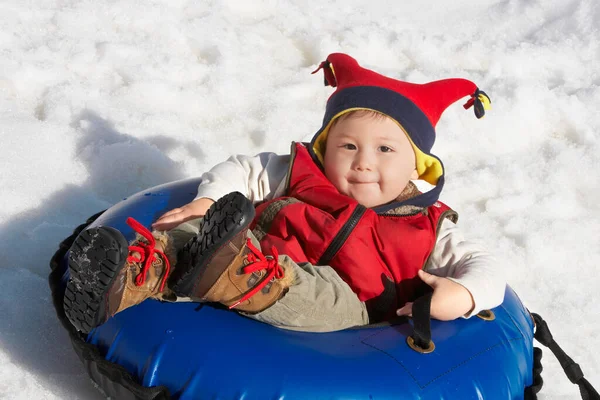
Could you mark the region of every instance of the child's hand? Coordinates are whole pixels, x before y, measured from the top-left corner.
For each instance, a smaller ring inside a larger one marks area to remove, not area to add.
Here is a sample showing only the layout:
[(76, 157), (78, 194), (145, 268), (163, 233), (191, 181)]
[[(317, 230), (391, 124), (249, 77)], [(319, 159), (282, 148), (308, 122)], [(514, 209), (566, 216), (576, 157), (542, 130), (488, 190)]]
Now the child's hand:
[(214, 202), (214, 201), (208, 198), (199, 198), (181, 207), (169, 211), (161, 216), (157, 221), (152, 224), (152, 228), (156, 230), (170, 230), (179, 225), (190, 220), (204, 216), (206, 212)]
[[(431, 317), (439, 320), (446, 321), (453, 320), (462, 316), (470, 312), (474, 306), (474, 302), (470, 292), (463, 286), (449, 279), (433, 275), (419, 269), (419, 277), (427, 284), (433, 288), (433, 294), (431, 302)], [(400, 316), (412, 316), (412, 303), (407, 303), (395, 313)]]

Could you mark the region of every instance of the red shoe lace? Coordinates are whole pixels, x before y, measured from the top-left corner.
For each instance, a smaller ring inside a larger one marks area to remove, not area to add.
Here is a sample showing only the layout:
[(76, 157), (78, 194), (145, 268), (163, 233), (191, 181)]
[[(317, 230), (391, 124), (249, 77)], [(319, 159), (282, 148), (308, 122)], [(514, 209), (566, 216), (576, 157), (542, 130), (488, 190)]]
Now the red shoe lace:
[[(145, 238), (148, 242), (148, 244), (141, 241), (136, 245), (130, 245), (128, 249), (130, 254), (127, 258), (127, 262), (144, 263), (141, 272), (136, 276), (135, 281), (136, 286), (141, 286), (146, 280), (148, 270), (156, 259), (156, 254), (159, 254), (164, 262), (165, 266), (165, 272), (162, 279), (160, 289), (161, 293), (163, 291), (170, 269), (170, 265), (167, 257), (163, 252), (155, 248), (156, 242), (151, 232), (140, 223), (129, 216), (125, 222), (136, 232)], [(134, 251), (135, 252), (139, 253), (139, 256), (133, 256)]]
[(274, 246), (271, 248), (272, 258), (267, 259), (262, 252), (255, 247), (249, 237), (247, 240), (247, 246), (252, 252), (247, 255), (247, 260), (250, 264), (242, 268), (242, 274), (248, 274), (262, 270), (266, 270), (267, 274), (264, 279), (238, 301), (229, 307), (229, 309), (235, 308), (237, 306), (250, 298), (267, 285), (269, 281), (274, 278), (279, 279), (283, 278), (285, 274), (283, 268), (279, 265), (278, 260), (279, 255), (277, 250)]

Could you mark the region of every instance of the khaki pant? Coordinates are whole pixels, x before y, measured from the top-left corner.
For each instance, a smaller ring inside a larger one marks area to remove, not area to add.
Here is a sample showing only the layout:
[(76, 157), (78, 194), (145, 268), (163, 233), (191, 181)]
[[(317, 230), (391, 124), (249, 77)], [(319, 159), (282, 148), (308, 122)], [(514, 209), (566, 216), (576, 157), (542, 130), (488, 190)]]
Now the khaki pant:
[[(246, 316), (281, 328), (301, 331), (324, 332), (339, 330), (355, 326), (366, 325), (369, 321), (365, 303), (360, 301), (356, 295), (330, 266), (314, 266), (309, 263), (303, 263), (297, 264), (286, 255), (279, 256), (279, 264), (294, 269), (294, 282), (284, 296), (269, 308), (257, 314), (240, 313)], [(199, 232), (201, 219), (195, 219), (180, 225), (169, 232), (176, 250), (180, 249), (193, 237)]]

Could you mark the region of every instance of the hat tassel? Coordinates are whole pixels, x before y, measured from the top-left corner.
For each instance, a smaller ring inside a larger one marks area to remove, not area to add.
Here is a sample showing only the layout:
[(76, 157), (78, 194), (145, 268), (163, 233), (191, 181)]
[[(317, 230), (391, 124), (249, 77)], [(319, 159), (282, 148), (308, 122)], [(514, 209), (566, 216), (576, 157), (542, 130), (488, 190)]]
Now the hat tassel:
[(324, 84), (325, 86), (329, 86), (336, 87), (337, 83), (333, 66), (328, 60), (321, 62), (318, 68), (311, 73), (312, 74), (316, 74), (319, 70), (323, 69), (324, 73)]
[(475, 116), (479, 119), (485, 116), (485, 110), (491, 110), (491, 100), (488, 95), (484, 92), (478, 89), (477, 88), (475, 92), (463, 107), (468, 110), (472, 106), (474, 106), (474, 110)]

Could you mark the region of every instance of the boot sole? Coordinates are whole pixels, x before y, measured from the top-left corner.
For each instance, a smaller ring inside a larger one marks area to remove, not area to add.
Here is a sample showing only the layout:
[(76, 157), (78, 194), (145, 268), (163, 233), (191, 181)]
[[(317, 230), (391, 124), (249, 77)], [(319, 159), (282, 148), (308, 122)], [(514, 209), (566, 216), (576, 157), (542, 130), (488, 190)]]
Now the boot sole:
[[(191, 239), (178, 254), (178, 261), (176, 271), (178, 276), (174, 276), (172, 289), (180, 296), (199, 297), (193, 292), (197, 282), (202, 279), (207, 264), (221, 247), (247, 228), (255, 217), (255, 210), (252, 202), (239, 192), (233, 192), (222, 197), (210, 207), (203, 219), (201, 230), (198, 235)], [(213, 286), (221, 274), (216, 274), (213, 282), (207, 282), (202, 285)], [(227, 266), (223, 266), (224, 272)]]
[(69, 264), (70, 278), (66, 286), (64, 298), (64, 309), (67, 317), (76, 329), (86, 334), (99, 325), (105, 322), (109, 317), (108, 312), (107, 295), (116, 277), (125, 264), (128, 253), (128, 242), (118, 230), (110, 227), (99, 227), (83, 231), (77, 238), (70, 249), (68, 262)]

